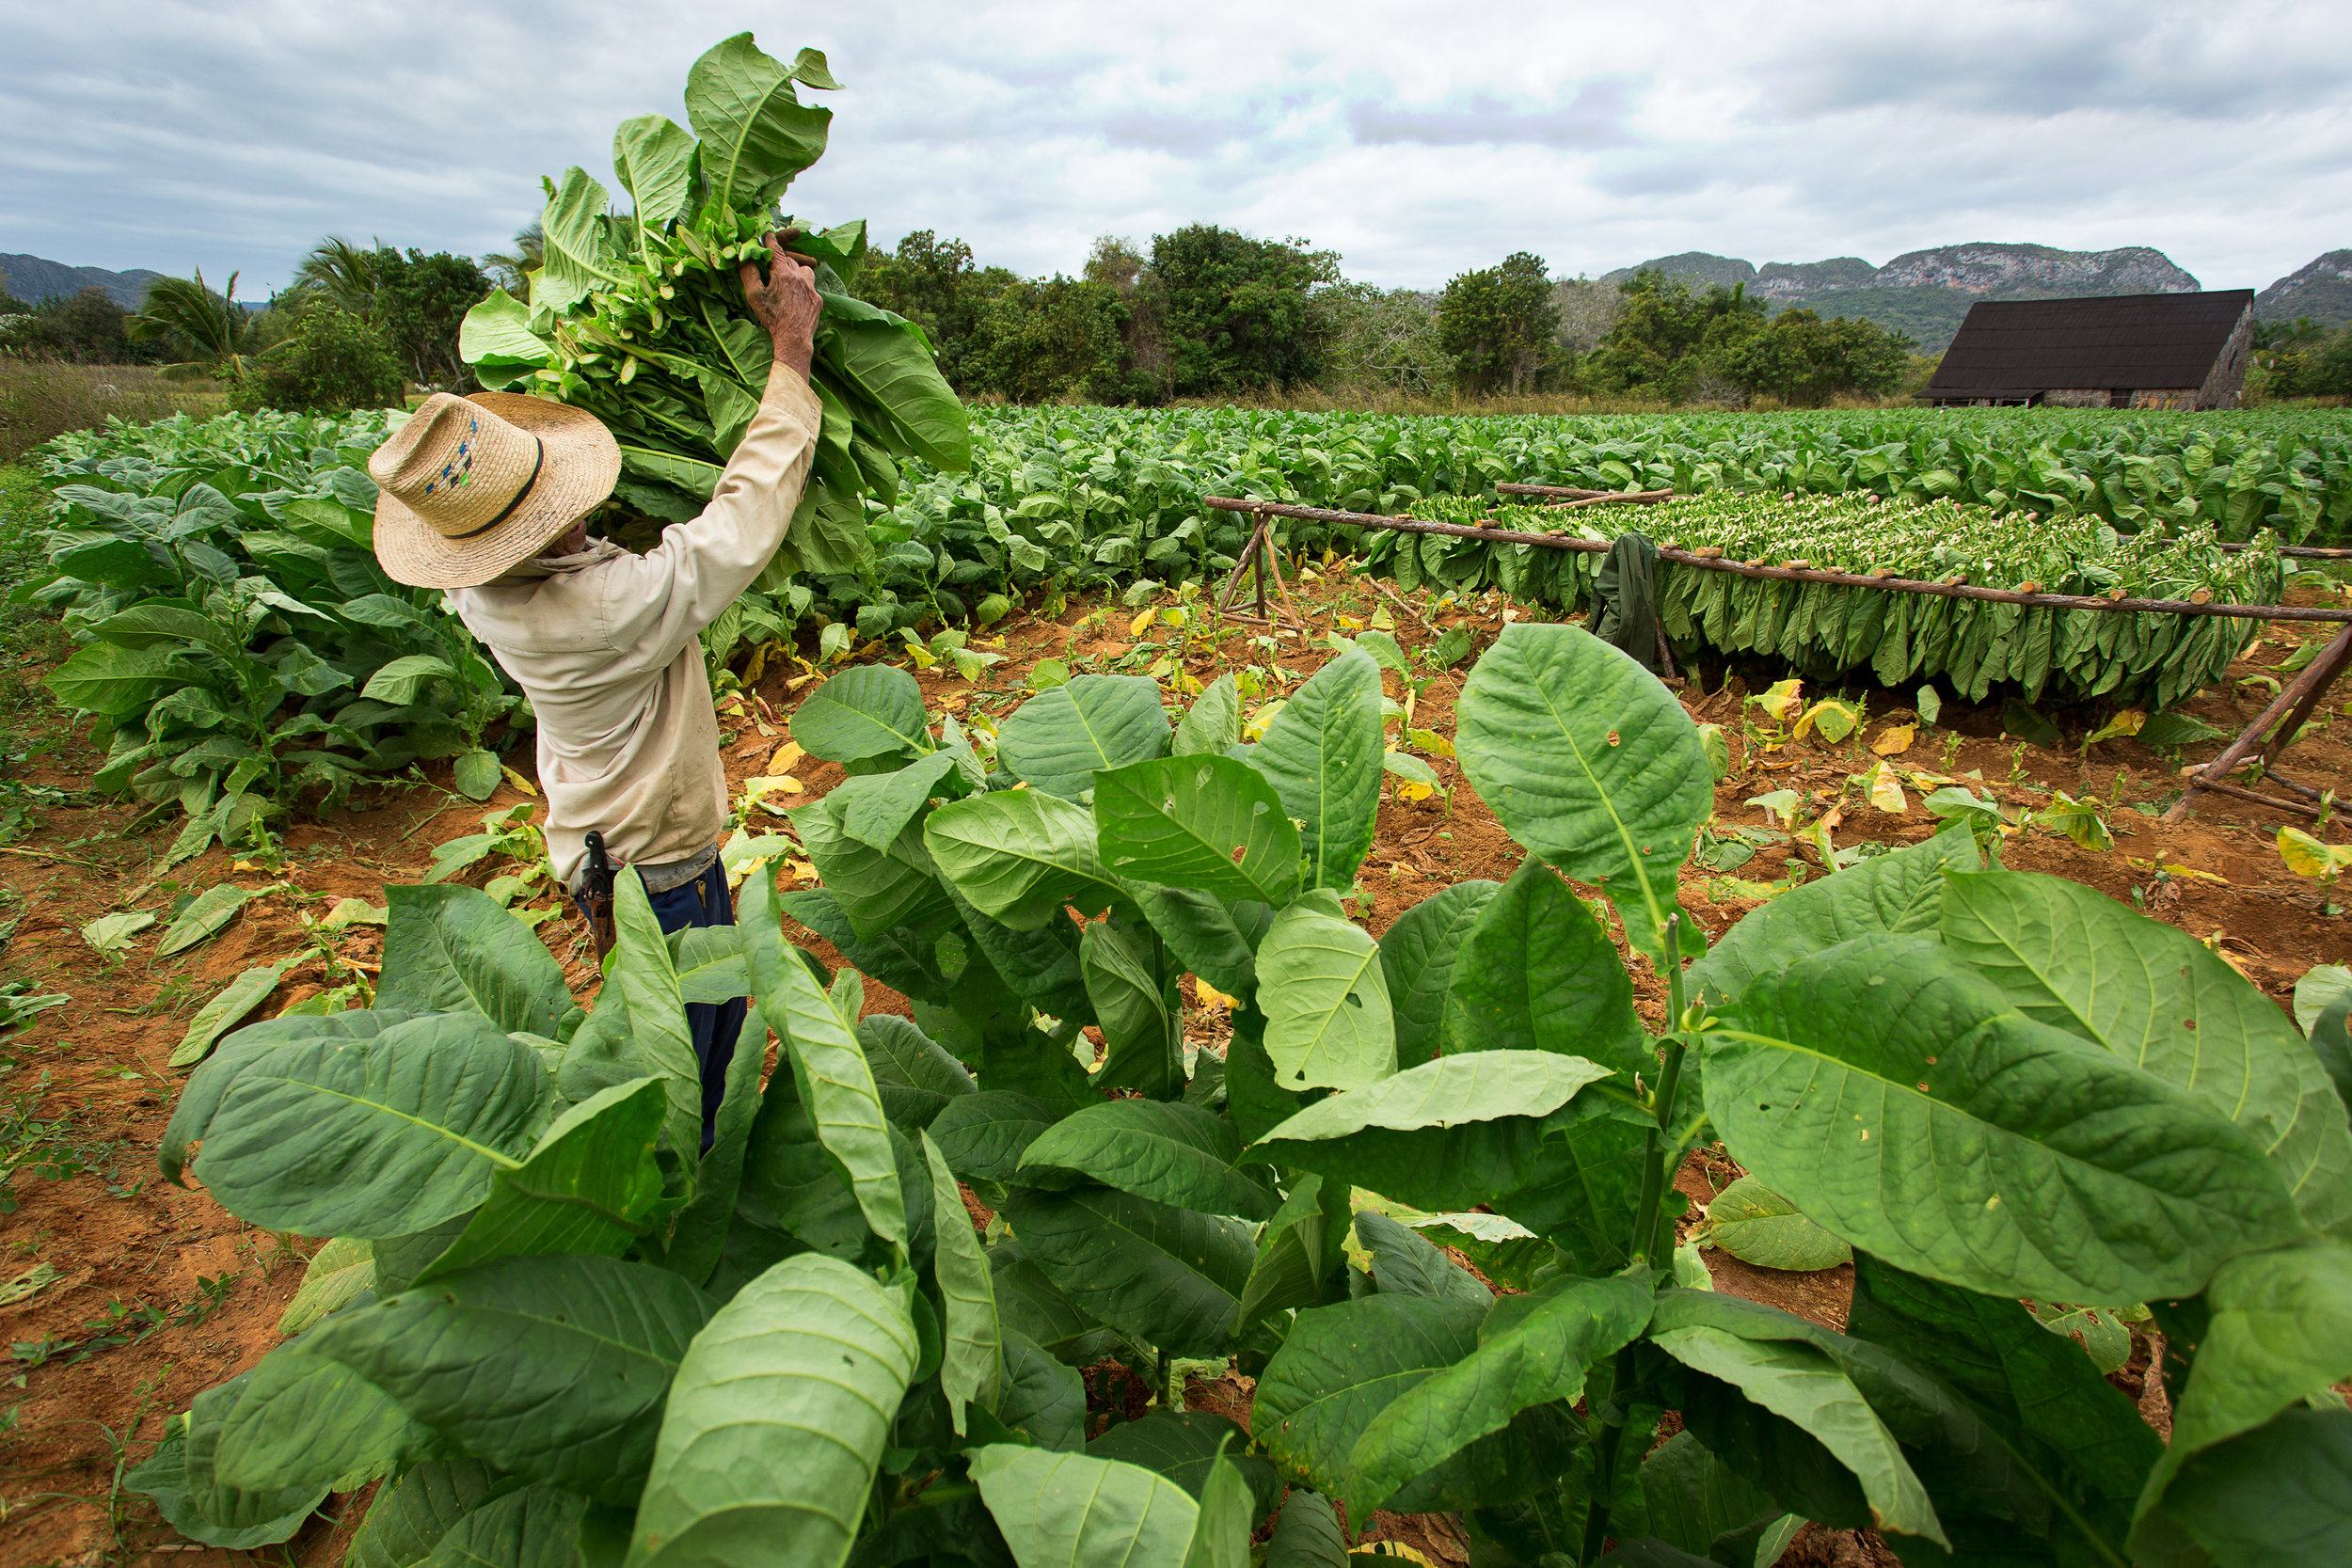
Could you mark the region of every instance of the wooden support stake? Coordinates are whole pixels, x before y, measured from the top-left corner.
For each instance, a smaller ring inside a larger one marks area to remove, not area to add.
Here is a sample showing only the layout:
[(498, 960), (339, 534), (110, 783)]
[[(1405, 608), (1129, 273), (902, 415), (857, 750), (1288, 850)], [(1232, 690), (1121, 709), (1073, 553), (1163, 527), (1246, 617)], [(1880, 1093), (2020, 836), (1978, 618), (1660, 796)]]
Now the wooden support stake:
[(2314, 818), (2320, 814), (2315, 808), (2265, 796), (2226, 781), (2251, 755), (2266, 768), (2293, 740), (2305, 721), (2352, 662), (2352, 626), (2346, 626), (2221, 753), (2189, 776), (2182, 797), (2160, 820), (2171, 824), (2186, 817), (2199, 791), (2211, 790)]

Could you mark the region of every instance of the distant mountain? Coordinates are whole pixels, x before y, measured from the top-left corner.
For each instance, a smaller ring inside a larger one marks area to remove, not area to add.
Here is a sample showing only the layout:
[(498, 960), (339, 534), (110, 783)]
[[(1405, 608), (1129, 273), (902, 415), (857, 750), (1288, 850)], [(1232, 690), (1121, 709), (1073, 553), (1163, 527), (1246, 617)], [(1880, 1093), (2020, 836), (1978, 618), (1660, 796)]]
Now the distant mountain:
[(2352, 322), (2352, 249), (2340, 249), (2324, 254), (2296, 272), (2272, 283), (2257, 294), (2256, 314), (2263, 321), (2289, 322), (2304, 316), (2329, 328)]
[(1852, 256), (1805, 263), (1768, 263), (1759, 270), (1744, 260), (1694, 252), (1660, 258), (1604, 275), (1603, 281), (1619, 282), (1646, 268), (1690, 282), (1694, 287), (1743, 285), (1775, 309), (1803, 305), (1822, 314), (1863, 317), (1912, 336), (1925, 353), (1937, 354), (1948, 345), (1970, 304), (1980, 298), (2023, 299), (2200, 291), (2200, 281), (2155, 249), (2135, 246), (2105, 251), (2070, 251), (2031, 245), (1976, 243), (1913, 251), (1878, 267)]
[(5, 278), (6, 292), (29, 304), (57, 295), (71, 296), (88, 287), (99, 287), (124, 309), (137, 309), (151, 282), (166, 275), (141, 268), (117, 272), (96, 267), (74, 267), (27, 254), (0, 255), (0, 277)]

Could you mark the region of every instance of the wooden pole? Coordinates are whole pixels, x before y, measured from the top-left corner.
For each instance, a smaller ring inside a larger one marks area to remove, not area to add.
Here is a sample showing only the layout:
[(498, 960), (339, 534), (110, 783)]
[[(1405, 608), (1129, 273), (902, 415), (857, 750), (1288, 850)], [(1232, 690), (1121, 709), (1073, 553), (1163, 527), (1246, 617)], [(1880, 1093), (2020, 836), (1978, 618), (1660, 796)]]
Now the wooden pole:
[(2260, 794), (2227, 782), (2230, 774), (2259, 751), (2259, 762), (2266, 766), (2291, 743), (2306, 719), (2352, 662), (2352, 626), (2347, 626), (2263, 711), (2222, 752), (2189, 776), (2182, 797), (2161, 819), (2169, 824), (2185, 818), (2200, 790), (2211, 790), (2312, 817), (2319, 816), (2318, 809)]

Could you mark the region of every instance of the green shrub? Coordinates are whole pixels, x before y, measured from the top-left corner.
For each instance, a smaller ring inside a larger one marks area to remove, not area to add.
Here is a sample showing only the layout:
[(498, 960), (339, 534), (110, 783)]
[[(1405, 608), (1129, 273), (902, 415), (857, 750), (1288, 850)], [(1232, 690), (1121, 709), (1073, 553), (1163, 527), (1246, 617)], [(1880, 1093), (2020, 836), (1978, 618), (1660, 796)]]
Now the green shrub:
[(377, 330), (359, 318), (339, 309), (318, 305), (301, 313), (287, 342), (264, 356), (253, 357), (232, 387), (230, 404), (238, 412), (279, 411), (331, 415), (360, 408), (398, 405), (402, 402), (403, 377), (400, 364)]

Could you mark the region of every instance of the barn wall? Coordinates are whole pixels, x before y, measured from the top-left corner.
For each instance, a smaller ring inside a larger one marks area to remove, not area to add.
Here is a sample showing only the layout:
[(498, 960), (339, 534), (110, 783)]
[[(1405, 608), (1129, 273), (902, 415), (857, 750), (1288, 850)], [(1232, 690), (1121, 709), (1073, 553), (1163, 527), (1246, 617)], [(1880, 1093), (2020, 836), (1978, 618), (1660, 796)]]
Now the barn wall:
[(2195, 388), (2137, 388), (2132, 392), (2128, 406), (2137, 409), (2166, 409), (2187, 410), (2201, 406), (2199, 401), (2200, 391)]
[(2198, 389), (2194, 406), (2201, 409), (2233, 408), (2240, 406), (2245, 375), (2249, 361), (2253, 314), (2249, 306), (2241, 316), (2202, 386)]
[(2044, 393), (2043, 402), (2046, 405), (2071, 407), (2106, 407), (2111, 405), (2111, 388), (2051, 388)]

